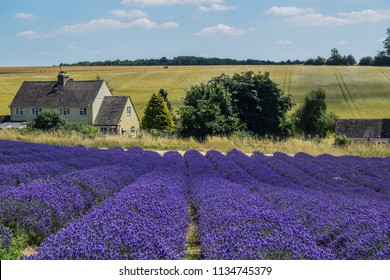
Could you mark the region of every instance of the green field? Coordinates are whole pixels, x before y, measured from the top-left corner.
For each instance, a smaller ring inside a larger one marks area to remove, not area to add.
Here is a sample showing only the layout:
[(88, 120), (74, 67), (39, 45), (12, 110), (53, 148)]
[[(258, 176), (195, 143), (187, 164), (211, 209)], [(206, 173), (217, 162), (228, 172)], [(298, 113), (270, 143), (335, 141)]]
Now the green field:
[[(186, 92), (192, 85), (207, 81), (211, 78), (224, 73), (228, 74), (239, 73), (246, 71), (263, 72), (270, 72), (271, 78), (280, 85), (284, 92), (292, 95), (293, 101), (298, 106), (308, 92), (322, 86), (328, 93), (329, 110), (334, 112), (342, 118), (390, 118), (390, 67), (331, 66), (172, 66), (167, 69), (160, 67), (62, 67), (74, 80), (85, 80), (96, 79), (97, 74), (102, 79), (106, 80), (115, 95), (130, 95), (141, 118), (147, 102), (153, 93), (162, 88), (168, 90), (170, 100), (174, 109), (178, 109), (181, 105)], [(23, 81), (38, 81), (55, 80), (59, 67), (0, 67), (0, 115), (9, 114), (8, 105), (12, 100)]]

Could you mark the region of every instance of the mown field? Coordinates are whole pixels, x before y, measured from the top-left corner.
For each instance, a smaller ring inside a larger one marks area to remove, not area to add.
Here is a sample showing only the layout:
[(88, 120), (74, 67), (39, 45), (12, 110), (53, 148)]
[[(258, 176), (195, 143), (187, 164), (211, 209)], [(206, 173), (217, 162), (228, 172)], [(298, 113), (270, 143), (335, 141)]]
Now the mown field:
[(182, 155), (176, 152), (168, 152), (163, 155), (136, 147), (126, 150), (119, 148), (104, 150), (93, 148), (56, 146), (0, 140), (0, 221), (0, 259), (88, 259), (130, 259), (169, 260), (192, 259), (218, 260), (285, 259), (314, 259), (318, 260), (341, 259), (359, 260), (363, 259), (390, 260), (390, 171), (390, 158), (366, 158), (350, 156), (337, 157), (325, 154), (317, 157), (302, 153), (292, 156), (277, 152), (271, 157), (258, 152), (248, 156), (238, 150), (229, 151), (226, 155), (211, 149), (204, 155), (193, 149)]
[[(130, 95), (141, 118), (147, 102), (153, 93), (162, 88), (168, 90), (171, 103), (176, 110), (180, 107), (185, 93), (192, 85), (207, 81), (211, 78), (224, 73), (229, 74), (240, 73), (246, 71), (263, 72), (267, 71), (271, 73), (271, 78), (280, 85), (284, 92), (292, 95), (294, 103), (298, 106), (308, 92), (322, 86), (328, 93), (329, 110), (333, 111), (342, 118), (390, 118), (390, 67), (366, 67), (352, 66), (348, 67), (338, 66), (208, 66), (172, 66), (167, 69), (160, 67), (139, 67), (62, 67), (76, 80), (85, 80), (94, 79), (98, 76), (108, 82), (113, 91), (114, 95)], [(59, 67), (0, 67), (0, 115), (9, 114), (8, 105), (12, 100), (23, 81), (34, 81), (55, 80)]]

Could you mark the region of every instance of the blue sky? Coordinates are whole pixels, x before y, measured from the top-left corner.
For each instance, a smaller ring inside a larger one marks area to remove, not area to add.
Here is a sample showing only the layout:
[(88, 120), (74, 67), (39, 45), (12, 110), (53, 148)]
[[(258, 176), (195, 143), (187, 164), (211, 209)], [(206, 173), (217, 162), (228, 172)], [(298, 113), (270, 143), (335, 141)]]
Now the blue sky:
[(291, 59), (305, 59), (318, 56), (329, 57), (331, 48), (337, 48), (341, 54), (353, 54), (357, 60), (366, 55), (376, 56), (377, 51), (382, 50), (387, 28), (390, 27), (390, 0), (320, 0), (316, 1), (246, 0), (70, 0), (1, 0), (0, 5), (0, 65), (57, 65), (62, 62), (69, 63), (87, 60), (91, 61), (102, 60), (173, 57), (183, 55), (243, 59), (251, 58), (277, 61)]

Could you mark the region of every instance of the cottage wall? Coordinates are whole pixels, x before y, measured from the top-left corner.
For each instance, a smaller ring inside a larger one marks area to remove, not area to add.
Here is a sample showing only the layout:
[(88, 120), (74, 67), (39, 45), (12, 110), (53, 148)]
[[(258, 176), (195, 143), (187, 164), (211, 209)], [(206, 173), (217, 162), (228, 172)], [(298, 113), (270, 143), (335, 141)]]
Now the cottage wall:
[[(132, 135), (132, 131), (131, 128), (134, 127), (134, 131), (133, 135), (138, 134), (140, 127), (140, 123), (133, 105), (129, 98), (127, 101), (124, 111), (122, 114), (121, 120), (119, 123), (119, 131), (121, 131), (126, 135)], [(130, 115), (128, 115), (127, 107), (128, 108), (129, 107), (131, 108), (130, 112), (131, 111)]]
[[(78, 123), (82, 125), (92, 125), (92, 116), (91, 107), (87, 108), (87, 115), (80, 115), (80, 107), (68, 107), (70, 110), (70, 115), (64, 116), (62, 116), (66, 121)], [(33, 115), (33, 111), (32, 113), (33, 108), (31, 107), (24, 107), (23, 110), (23, 115), (19, 116), (16, 115), (16, 108), (11, 108), (11, 120), (17, 122), (24, 122), (29, 121), (35, 118), (36, 114)], [(60, 112), (60, 108), (41, 108), (43, 112), (44, 111), (49, 110), (53, 110), (59, 112)]]

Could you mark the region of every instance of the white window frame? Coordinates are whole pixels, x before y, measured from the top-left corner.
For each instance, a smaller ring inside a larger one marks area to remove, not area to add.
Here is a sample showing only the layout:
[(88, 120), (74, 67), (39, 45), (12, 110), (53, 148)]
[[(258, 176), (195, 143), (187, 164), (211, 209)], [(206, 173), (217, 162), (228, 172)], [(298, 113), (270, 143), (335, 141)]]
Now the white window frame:
[(131, 126), (131, 130), (130, 133), (131, 135), (135, 135), (136, 131), (136, 130), (135, 126)]
[(18, 116), (23, 116), (24, 114), (23, 108), (22, 108), (18, 107), (20, 108), (15, 108), (15, 115)]
[(87, 107), (80, 107), (80, 116), (87, 116), (88, 115), (88, 111)]
[(39, 113), (42, 112), (42, 108), (32, 108), (32, 115), (35, 116)]
[(127, 109), (127, 116), (131, 116), (131, 112), (132, 110), (131, 106), (128, 106)]
[(71, 112), (70, 108), (67, 108), (63, 107), (65, 108), (60, 108), (60, 114), (63, 116), (71, 116)]

